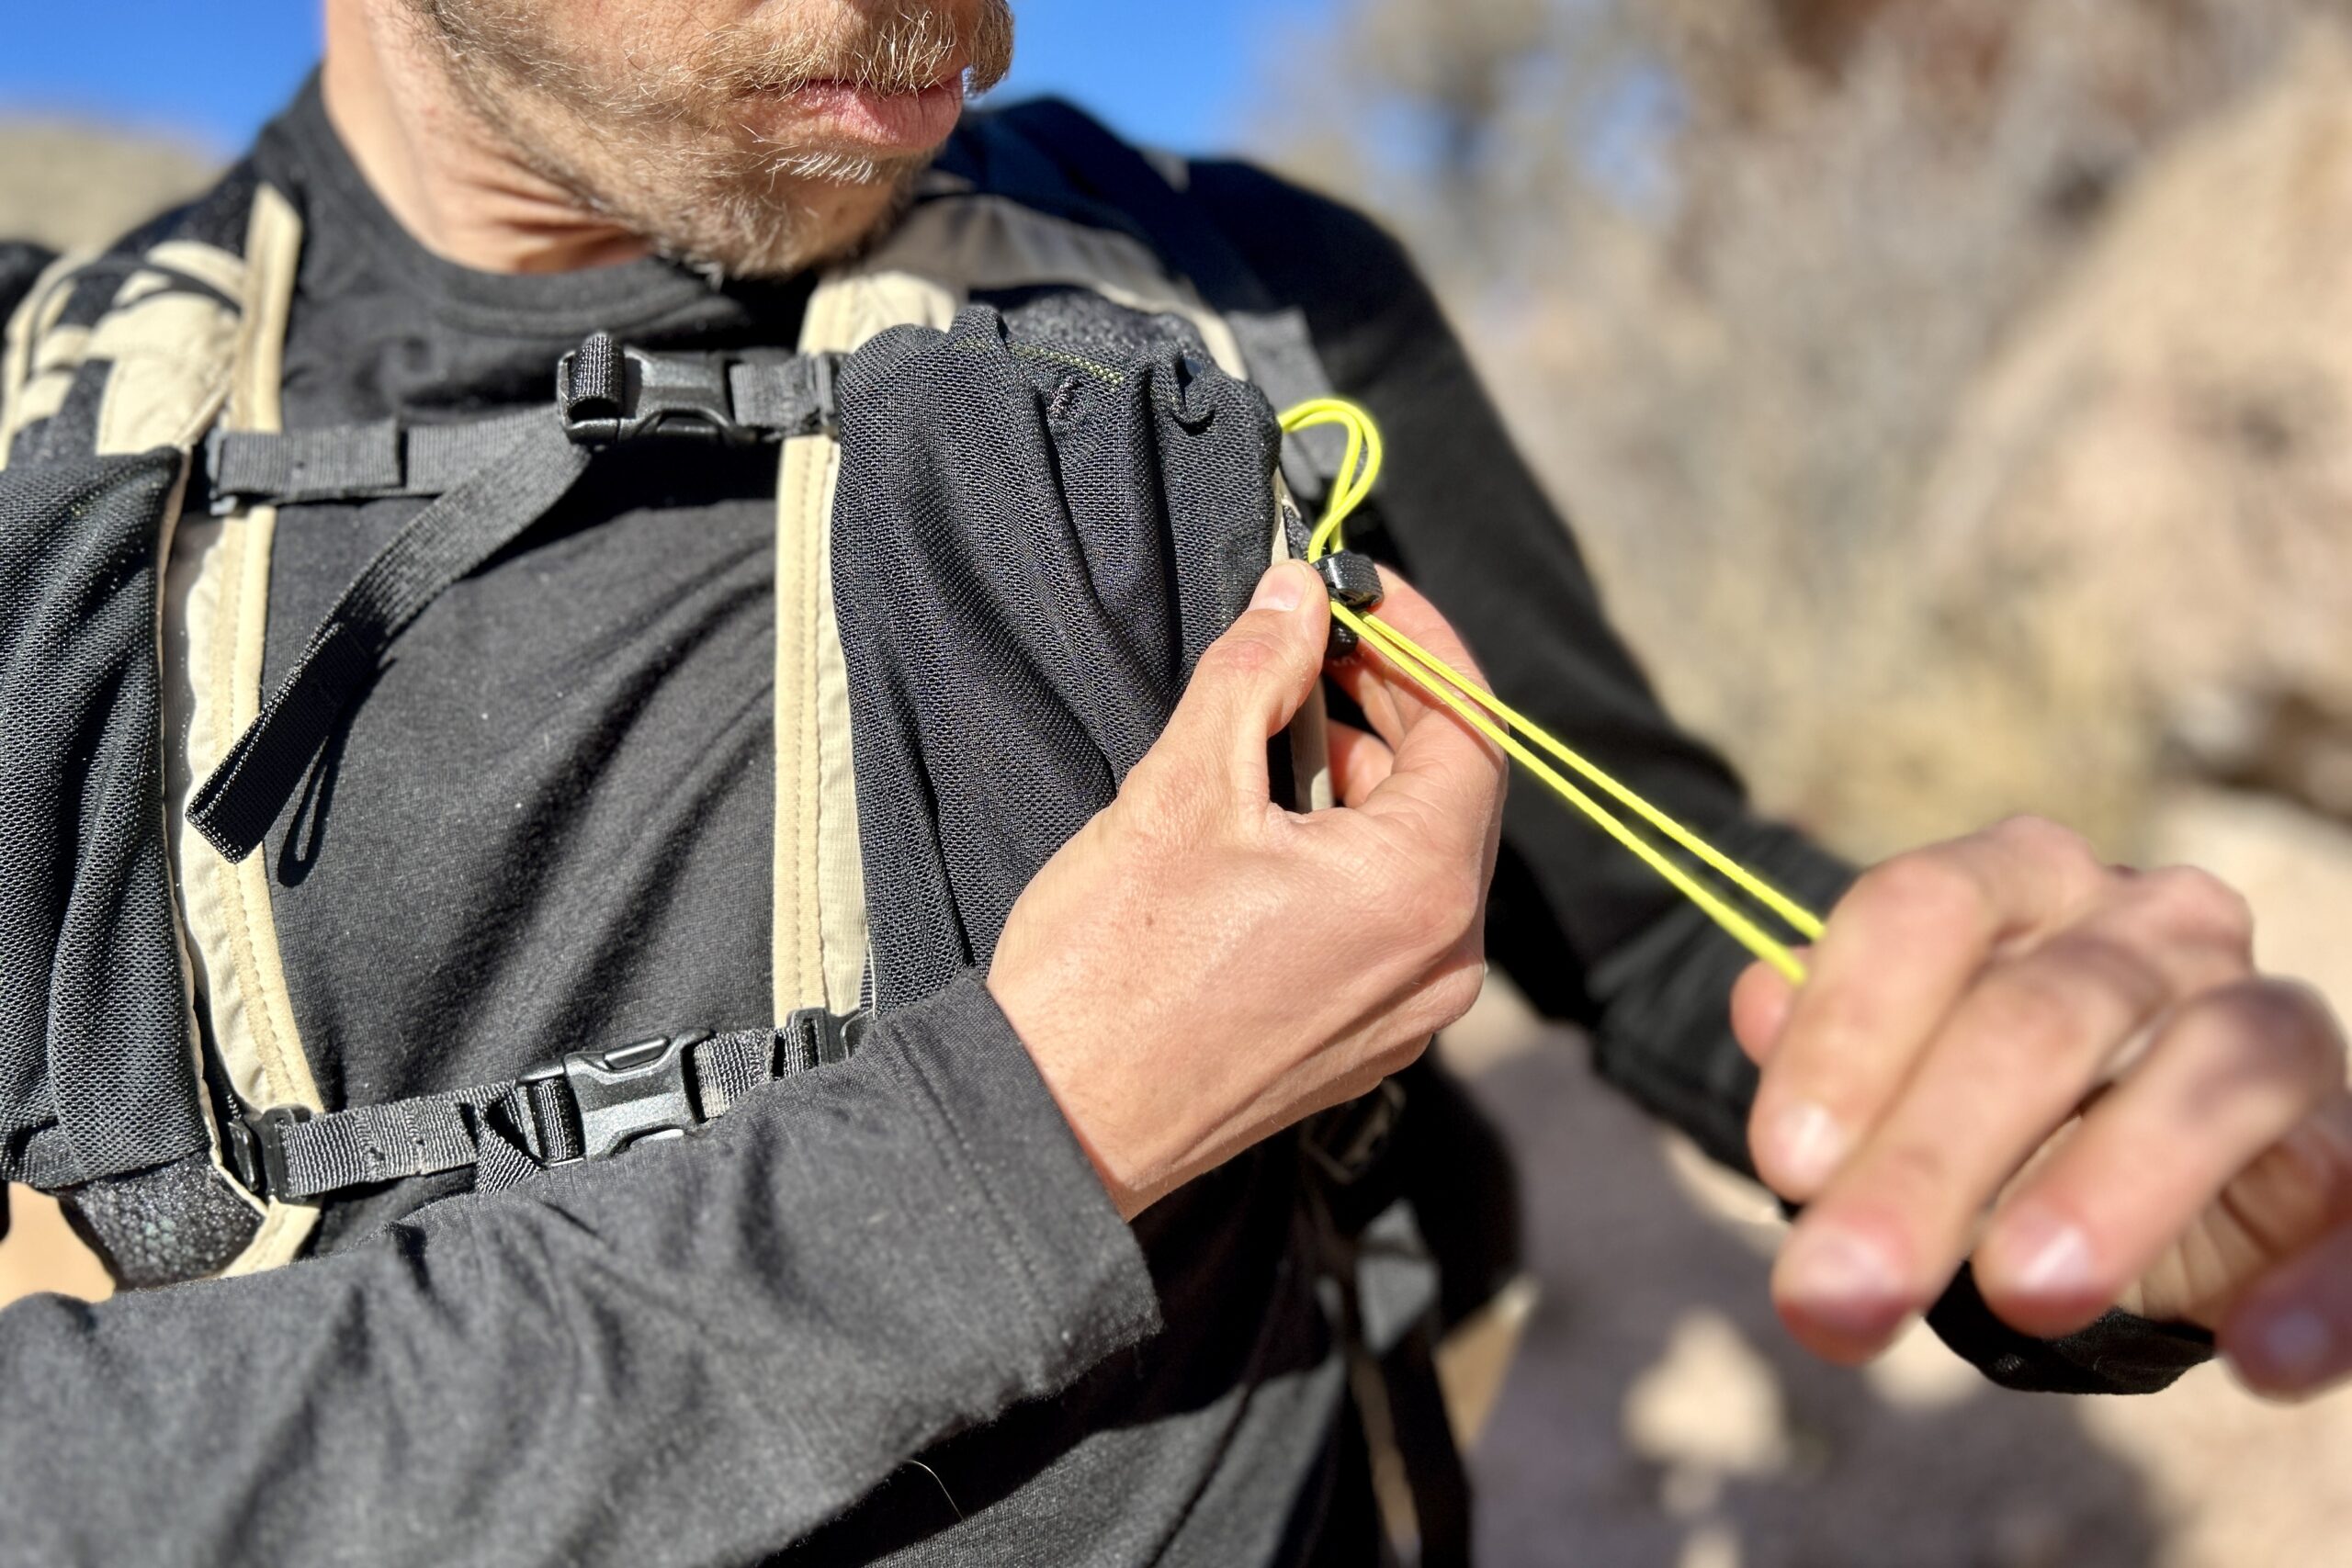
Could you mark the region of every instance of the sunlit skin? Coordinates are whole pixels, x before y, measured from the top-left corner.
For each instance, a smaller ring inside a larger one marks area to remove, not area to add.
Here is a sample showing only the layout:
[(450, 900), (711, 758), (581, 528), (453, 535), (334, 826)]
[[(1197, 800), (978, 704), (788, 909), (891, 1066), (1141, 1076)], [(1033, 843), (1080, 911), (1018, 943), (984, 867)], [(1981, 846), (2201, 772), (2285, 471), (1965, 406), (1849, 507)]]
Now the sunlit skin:
[[(2339, 1024), (2308, 989), (2256, 973), (2243, 900), (2199, 873), (2110, 868), (2063, 828), (2022, 819), (1873, 869), (1835, 911), (1802, 990), (1759, 967), (1735, 994), (1733, 1028), (1763, 1073), (1751, 1131), (1758, 1168), (1777, 1192), (1805, 1204), (1773, 1279), (1781, 1315), (1804, 1344), (1839, 1361), (1875, 1355), (1970, 1257), (1992, 1307), (2027, 1333), (2066, 1333), (2114, 1304), (2210, 1325), (2247, 1382), (2275, 1395), (2308, 1393), (2352, 1374), (2352, 1111)], [(1106, 813), (1055, 857), (1012, 913), (989, 980), (1123, 1213), (1132, 1214), (1223, 1158), (1406, 1062), (1475, 996), (1503, 775), (1494, 752), (1367, 658), (1340, 671), (1374, 728), (1336, 733), (1333, 761), (1345, 804), (1322, 823), (1267, 807), (1262, 748), (1319, 675), (1322, 614), (1314, 581), (1294, 567), (1207, 660), (1167, 733)], [(1011, 19), (993, 0), (328, 0), (325, 97), (335, 124), (388, 207), (432, 251), (481, 271), (547, 274), (667, 254), (717, 274), (779, 274), (854, 251), (891, 220), (910, 176), (951, 131), (967, 85), (1002, 73)], [(1398, 582), (1388, 611), (1450, 658), (1468, 657), (1434, 611)], [(1405, 925), (1363, 911), (1424, 910)]]
[(322, 87), (329, 115), (385, 204), (423, 243), (444, 257), (488, 272), (544, 273), (609, 265), (659, 251), (731, 275), (781, 274), (853, 249), (890, 218), (906, 183), (952, 133), (967, 91), (1001, 78), (1011, 54), (1012, 20), (1001, 0), (326, 0)]

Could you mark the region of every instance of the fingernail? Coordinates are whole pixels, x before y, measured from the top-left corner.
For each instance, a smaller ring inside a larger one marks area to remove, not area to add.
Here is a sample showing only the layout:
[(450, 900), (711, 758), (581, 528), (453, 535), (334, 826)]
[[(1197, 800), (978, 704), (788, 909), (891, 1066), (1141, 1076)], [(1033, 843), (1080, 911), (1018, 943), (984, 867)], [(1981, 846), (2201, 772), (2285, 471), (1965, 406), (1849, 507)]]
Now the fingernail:
[(1781, 1295), (1815, 1315), (1857, 1332), (1873, 1332), (1899, 1314), (1903, 1307), (1902, 1282), (1891, 1260), (1880, 1248), (1841, 1229), (1812, 1230), (1800, 1225), (1786, 1247), (1779, 1267)]
[(2335, 1336), (2326, 1320), (2308, 1308), (2288, 1308), (2253, 1329), (2252, 1341), (2268, 1380), (2290, 1386), (2310, 1382), (2327, 1371), (2335, 1354)]
[(1273, 610), (1286, 612), (1296, 608), (1303, 600), (1306, 572), (1295, 570), (1286, 563), (1270, 570), (1261, 580), (1254, 592), (1249, 607), (1253, 610)]
[(2071, 1297), (2082, 1294), (2095, 1285), (2093, 1251), (2086, 1235), (2079, 1227), (2034, 1209), (2015, 1213), (2005, 1227), (2001, 1252), (2017, 1261), (2007, 1272), (2017, 1287), (2031, 1295), (2048, 1297)]
[(1791, 1187), (1809, 1191), (1825, 1184), (1847, 1155), (1851, 1141), (1841, 1124), (1825, 1107), (1814, 1102), (1799, 1102), (1780, 1111), (1770, 1124), (1769, 1162), (1774, 1174)]

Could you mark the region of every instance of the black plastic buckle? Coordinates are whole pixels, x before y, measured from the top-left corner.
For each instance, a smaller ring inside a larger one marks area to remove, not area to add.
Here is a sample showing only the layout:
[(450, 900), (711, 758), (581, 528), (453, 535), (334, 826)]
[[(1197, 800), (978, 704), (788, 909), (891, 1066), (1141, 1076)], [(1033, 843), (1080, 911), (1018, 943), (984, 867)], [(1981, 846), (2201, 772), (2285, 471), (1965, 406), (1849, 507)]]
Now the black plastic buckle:
[(599, 331), (584, 340), (580, 348), (563, 355), (557, 367), (557, 403), (567, 436), (579, 445), (600, 445), (653, 435), (684, 435), (722, 441), (756, 441), (760, 434), (736, 423), (725, 361), (714, 357), (655, 355), (621, 344), (608, 333)]
[(570, 1090), (582, 1150), (575, 1158), (547, 1161), (550, 1165), (605, 1157), (640, 1143), (682, 1137), (703, 1122), (687, 1069), (691, 1048), (710, 1037), (707, 1031), (650, 1040), (600, 1053), (578, 1052), (522, 1075), (520, 1085), (561, 1079)]
[(311, 1111), (301, 1107), (277, 1107), (225, 1122), (222, 1125), (224, 1160), (247, 1190), (265, 1201), (283, 1197), (289, 1186), (283, 1139), (287, 1130), (311, 1119)]

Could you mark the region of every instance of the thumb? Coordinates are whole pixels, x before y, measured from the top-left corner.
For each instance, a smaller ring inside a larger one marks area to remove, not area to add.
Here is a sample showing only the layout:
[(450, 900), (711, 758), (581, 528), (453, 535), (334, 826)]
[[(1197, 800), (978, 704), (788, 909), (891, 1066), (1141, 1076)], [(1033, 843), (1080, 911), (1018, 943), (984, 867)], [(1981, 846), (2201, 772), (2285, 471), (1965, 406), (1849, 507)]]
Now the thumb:
[(1179, 766), (1212, 770), (1239, 793), (1262, 796), (1268, 788), (1265, 743), (1294, 718), (1316, 686), (1323, 666), (1329, 626), (1329, 598), (1319, 576), (1302, 562), (1279, 562), (1261, 578), (1243, 615), (1204, 650), (1154, 753)]

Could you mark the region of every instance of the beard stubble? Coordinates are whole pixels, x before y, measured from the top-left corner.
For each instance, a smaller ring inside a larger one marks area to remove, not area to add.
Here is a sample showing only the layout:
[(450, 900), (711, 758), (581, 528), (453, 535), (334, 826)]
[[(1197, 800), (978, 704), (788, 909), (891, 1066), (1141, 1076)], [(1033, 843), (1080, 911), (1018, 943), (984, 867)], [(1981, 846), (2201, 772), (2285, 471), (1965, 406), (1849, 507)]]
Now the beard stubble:
[(961, 70), (967, 92), (985, 91), (1009, 69), (1014, 28), (1008, 0), (854, 0), (774, 21), (759, 17), (709, 31), (664, 58), (633, 39), (623, 44), (624, 64), (605, 64), (570, 44), (551, 22), (562, 0), (408, 0), (408, 6), (469, 107), (516, 161), (592, 211), (630, 229), (656, 251), (718, 277), (780, 276), (854, 253), (888, 223), (933, 153), (886, 157), (761, 131), (752, 122), (758, 109), (808, 84), (836, 83), (889, 96), (922, 92)]

